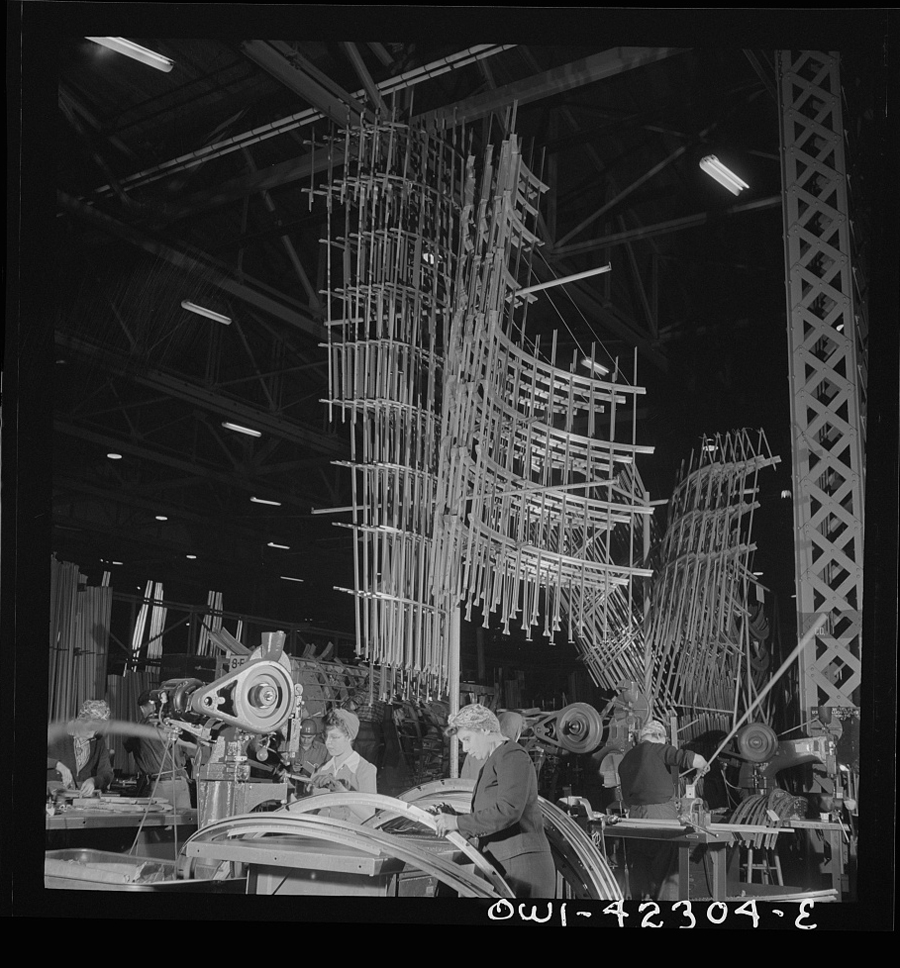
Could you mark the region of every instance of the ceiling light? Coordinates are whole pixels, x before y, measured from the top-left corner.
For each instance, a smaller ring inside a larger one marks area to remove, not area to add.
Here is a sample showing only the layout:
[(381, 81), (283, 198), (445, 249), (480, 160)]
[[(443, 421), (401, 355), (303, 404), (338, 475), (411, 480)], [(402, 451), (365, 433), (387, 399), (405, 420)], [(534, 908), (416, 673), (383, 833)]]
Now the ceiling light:
[(224, 428), (250, 436), (259, 438), (263, 435), (259, 431), (229, 422), (223, 422), (222, 425)]
[(175, 63), (162, 55), (122, 38), (116, 37), (87, 37), (86, 39), (164, 72), (171, 72)]
[(250, 502), (261, 504), (276, 506), (281, 506), (281, 502), (275, 501), (273, 500), (261, 499), (255, 496), (250, 498)]
[(214, 311), (198, 305), (188, 300), (183, 300), (181, 303), (182, 308), (212, 320), (226, 325), (230, 325), (231, 321), (230, 317), (225, 316)]
[(168, 520), (167, 516), (163, 515), (157, 515), (155, 520), (162, 521), (166, 521)]
[(700, 168), (736, 196), (744, 189), (749, 189), (749, 185), (732, 172), (714, 156), (710, 155), (703, 158), (699, 164)]
[(186, 558), (192, 560), (196, 560), (197, 556), (195, 555), (189, 554), (185, 556)]
[(290, 550), (288, 546), (272, 542), (268, 542), (267, 545), (268, 547), (280, 549), (285, 550)]
[(603, 376), (609, 374), (609, 369), (601, 364), (588, 358), (583, 358), (581, 362), (586, 367), (593, 370)]
[(305, 580), (301, 578), (297, 578), (289, 576), (279, 576), (284, 580), (286, 580), (298, 582), (302, 582)]
[(111, 564), (114, 565), (119, 566), (123, 565), (123, 562), (119, 561), (112, 561)]
[(118, 453), (112, 452), (105, 455), (110, 459), (117, 460), (122, 459), (122, 455)]

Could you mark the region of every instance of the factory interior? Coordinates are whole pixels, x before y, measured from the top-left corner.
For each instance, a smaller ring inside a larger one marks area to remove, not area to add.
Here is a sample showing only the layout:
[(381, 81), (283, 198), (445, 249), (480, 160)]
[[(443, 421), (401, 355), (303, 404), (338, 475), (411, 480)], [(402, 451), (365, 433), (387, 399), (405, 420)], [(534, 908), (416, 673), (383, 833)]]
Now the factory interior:
[(276, 4), (21, 4), (21, 152), (14, 214), (21, 262), (4, 363), (3, 514), (5, 633), (16, 641), (8, 705), (34, 736), (16, 741), (9, 804), (38, 849), (15, 875), (43, 905), (185, 907), (182, 894), (203, 894), (197, 917), (248, 917), (262, 895), (274, 919), (304, 918), (274, 895), (322, 907), (341, 897), (390, 922), (392, 897), (423, 920), (486, 920), (530, 903), (652, 926), (805, 927), (801, 920), (891, 929), (896, 724), (897, 478), (896, 121), (887, 119), (892, 11), (644, 11), (559, 8), (484, 8), (463, 28), (456, 7), (358, 8)]

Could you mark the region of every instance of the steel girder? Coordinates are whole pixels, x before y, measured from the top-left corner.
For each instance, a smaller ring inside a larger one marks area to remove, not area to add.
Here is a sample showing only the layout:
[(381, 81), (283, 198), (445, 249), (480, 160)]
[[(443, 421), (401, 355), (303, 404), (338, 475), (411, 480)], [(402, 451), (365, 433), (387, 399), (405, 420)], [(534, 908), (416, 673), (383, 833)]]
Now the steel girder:
[(778, 88), (781, 117), (781, 145), (794, 480), (795, 549), (798, 638), (822, 612), (829, 619), (800, 659), (800, 693), (804, 720), (813, 706), (857, 706), (861, 673), (861, 624), (863, 581), (864, 491), (865, 458), (861, 401), (865, 397), (864, 334), (861, 341), (854, 298), (853, 267), (839, 59), (837, 53), (785, 50), (778, 52)]
[(654, 63), (680, 53), (686, 52), (689, 48), (620, 47), (612, 49), (544, 72), (427, 113), (417, 116), (416, 120), (430, 126), (455, 125), (467, 123), (499, 110), (505, 110), (513, 101), (522, 105), (613, 76), (644, 65)]

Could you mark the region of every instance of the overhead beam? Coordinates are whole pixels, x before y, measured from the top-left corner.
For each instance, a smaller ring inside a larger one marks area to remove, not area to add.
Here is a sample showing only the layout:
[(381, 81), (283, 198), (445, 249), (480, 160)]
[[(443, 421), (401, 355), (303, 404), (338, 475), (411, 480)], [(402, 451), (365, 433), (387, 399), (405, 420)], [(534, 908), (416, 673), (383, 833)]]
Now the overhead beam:
[(201, 408), (250, 425), (264, 433), (276, 436), (311, 449), (328, 457), (346, 457), (346, 446), (343, 438), (337, 435), (326, 435), (305, 428), (262, 410), (222, 396), (210, 390), (147, 366), (138, 370), (132, 358), (98, 347), (72, 336), (57, 332), (55, 339), (57, 345), (101, 363), (108, 372), (162, 392)]
[[(142, 499), (120, 489), (105, 488), (97, 487), (76, 479), (54, 474), (53, 482), (54, 488), (58, 487), (84, 495), (89, 499), (94, 498), (102, 501), (107, 504), (112, 503), (155, 514), (166, 513), (170, 518), (202, 525), (209, 526), (210, 517), (160, 502)], [(217, 528), (226, 528), (231, 532), (246, 538), (259, 540), (259, 531), (238, 524), (228, 517), (216, 517)], [(73, 499), (62, 495), (55, 495), (54, 506), (65, 503)], [(159, 527), (163, 527), (163, 522), (155, 522)]]
[[(114, 447), (118, 452), (158, 463), (227, 487), (241, 490), (256, 495), (261, 487), (271, 490), (272, 484), (262, 484), (257, 480), (243, 477), (237, 473), (229, 474), (184, 458), (152, 449), (118, 437), (80, 427), (61, 418), (55, 418), (53, 424), (54, 432), (90, 442), (103, 447)], [(302, 500), (290, 493), (279, 493), (278, 499), (285, 505), (297, 508), (306, 513), (310, 512), (309, 498)]]
[(267, 167), (257, 172), (223, 182), (214, 188), (197, 192), (178, 202), (167, 203), (159, 208), (158, 215), (167, 221), (174, 221), (240, 200), (259, 192), (267, 191), (305, 179), (309, 179), (331, 167), (341, 167), (344, 162), (344, 152), (340, 148), (329, 152), (319, 151), (299, 159), (294, 159)]
[(370, 100), (383, 116), (387, 116), (389, 112), (380, 92), (374, 82), (355, 43), (349, 42), (342, 42), (341, 46), (349, 58)]
[(731, 215), (744, 214), (767, 210), (781, 205), (781, 196), (771, 196), (757, 201), (732, 206), (719, 212), (704, 212), (612, 234), (584, 242), (561, 247), (552, 250), (552, 255), (562, 257), (586, 253), (599, 248), (610, 247), (698, 226)]
[(154, 239), (131, 227), (60, 191), (58, 197), (61, 208), (83, 219), (98, 229), (123, 240), (185, 271), (199, 274), (203, 279), (243, 301), (276, 317), (298, 329), (320, 342), (327, 342), (327, 331), (324, 326), (281, 301), (274, 299), (250, 283), (258, 282), (244, 275), (242, 283), (230, 277), (222, 271), (186, 253)]
[(301, 97), (340, 127), (356, 123), (361, 117), (374, 122), (374, 115), (352, 95), (333, 82), (301, 54), (282, 41), (249, 40), (241, 44), (242, 53), (289, 89)]
[(523, 105), (591, 83), (686, 52), (691, 48), (619, 47), (570, 63), (438, 109), (418, 115), (417, 119), (433, 126), (463, 124), (507, 107), (513, 100)]
[[(281, 136), (320, 119), (322, 115), (312, 109), (306, 109), (216, 143), (209, 144), (120, 179), (121, 185), (129, 190), (195, 167), (205, 162), (267, 139)], [(382, 95), (392, 94), (451, 71), (462, 69), (485, 58), (494, 56), (517, 46), (513, 44), (484, 44), (470, 47), (390, 78), (377, 85)], [(112, 193), (112, 185), (102, 185), (93, 192), (97, 197)], [(365, 92), (359, 91), (352, 96), (359, 97)]]

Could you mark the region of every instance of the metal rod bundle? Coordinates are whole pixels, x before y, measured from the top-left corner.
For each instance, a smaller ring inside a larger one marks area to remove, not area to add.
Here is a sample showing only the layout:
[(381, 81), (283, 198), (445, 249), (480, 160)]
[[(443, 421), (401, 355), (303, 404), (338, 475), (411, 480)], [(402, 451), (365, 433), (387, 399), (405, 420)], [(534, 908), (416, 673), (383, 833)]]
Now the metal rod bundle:
[(51, 557), (51, 572), (49, 713), (51, 721), (66, 720), (76, 715), (83, 700), (104, 697), (106, 693), (106, 671), (112, 598), (112, 589), (108, 586), (88, 586), (76, 565), (59, 561)]

